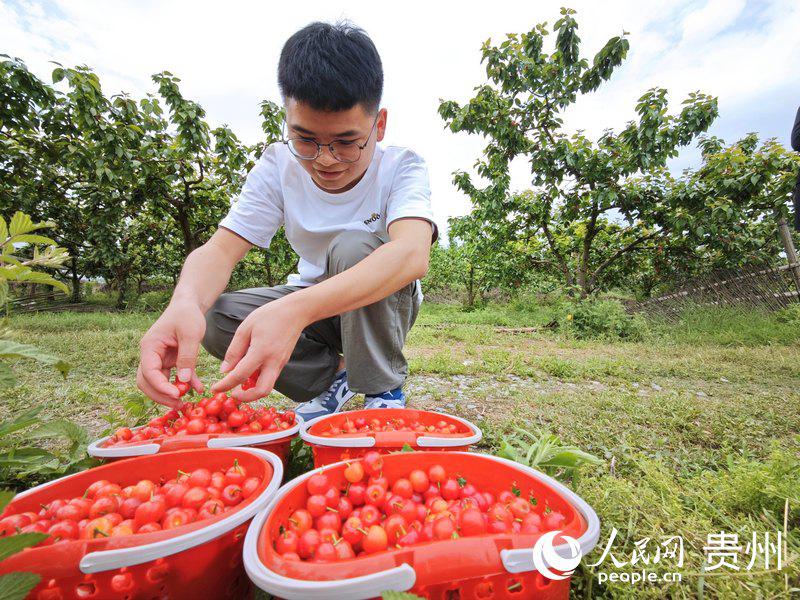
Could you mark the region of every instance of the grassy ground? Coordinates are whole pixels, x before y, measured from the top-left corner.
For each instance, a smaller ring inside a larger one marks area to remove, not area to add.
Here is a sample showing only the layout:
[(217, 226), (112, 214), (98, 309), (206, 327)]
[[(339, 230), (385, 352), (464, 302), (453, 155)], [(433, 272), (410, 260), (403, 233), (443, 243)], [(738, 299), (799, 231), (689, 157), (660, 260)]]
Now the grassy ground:
[[(766, 315), (724, 313), (696, 314), (679, 325), (652, 324), (652, 333), (639, 342), (582, 341), (544, 328), (525, 332), (501, 331), (498, 327), (538, 327), (551, 320), (547, 310), (517, 311), (498, 306), (468, 313), (447, 305), (426, 305), (410, 336), (407, 349), (412, 374), (407, 385), (413, 407), (441, 409), (480, 422), (486, 434), (482, 450), (493, 451), (514, 425), (549, 432), (604, 459), (601, 466), (586, 468), (568, 484), (595, 508), (603, 523), (601, 542), (572, 579), (575, 597), (654, 598), (789, 598), (800, 584), (800, 330)], [(118, 411), (123, 402), (140, 397), (134, 382), (140, 338), (155, 314), (68, 314), (21, 316), (13, 320), (15, 334), (70, 361), (74, 368), (65, 382), (54, 373), (30, 364), (16, 366), (22, 384), (0, 399), (3, 413), (16, 413), (32, 405), (44, 405), (47, 417), (70, 417), (98, 434), (108, 425), (103, 417)], [(786, 518), (788, 533), (782, 570), (756, 565), (748, 570), (747, 544), (754, 533), (782, 530)], [(724, 568), (703, 573), (707, 535), (723, 531), (740, 535), (739, 571)], [(598, 573), (637, 573), (643, 568), (658, 573), (680, 571), (682, 583), (599, 584)], [(656, 547), (667, 537), (681, 535), (686, 559), (679, 569), (671, 558), (652, 561)], [(599, 560), (613, 527), (619, 531), (611, 550), (618, 561), (630, 563), (615, 569), (609, 556), (597, 567), (586, 566)], [(212, 382), (218, 363), (203, 352), (199, 367), (205, 382)], [(646, 538), (650, 564), (630, 564), (637, 543)]]

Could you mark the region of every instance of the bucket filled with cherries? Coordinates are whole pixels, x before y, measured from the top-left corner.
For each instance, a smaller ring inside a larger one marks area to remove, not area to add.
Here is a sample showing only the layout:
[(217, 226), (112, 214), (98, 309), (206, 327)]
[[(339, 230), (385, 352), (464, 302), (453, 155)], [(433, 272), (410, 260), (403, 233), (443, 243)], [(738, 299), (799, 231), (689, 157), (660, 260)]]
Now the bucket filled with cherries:
[(35, 543), (0, 563), (0, 575), (15, 572), (34, 573), (40, 581), (27, 597), (42, 600), (62, 598), (129, 598), (248, 597), (251, 587), (245, 576), (242, 563), (243, 536), (251, 518), (278, 491), (283, 473), (282, 463), (275, 455), (259, 449), (201, 449), (116, 461), (44, 484), (17, 495), (0, 516), (0, 537)]
[(482, 432), (477, 426), (463, 418), (438, 412), (407, 409), (367, 409), (332, 414), (305, 422), (300, 426), (300, 436), (311, 447), (316, 467), (363, 456), (371, 449), (386, 454), (404, 449), (450, 451), (465, 451), (482, 439)]
[(409, 591), (430, 598), (493, 598), (568, 598), (569, 576), (553, 581), (544, 578), (533, 563), (533, 547), (541, 536), (551, 536), (556, 552), (573, 543), (585, 554), (597, 543), (600, 521), (590, 506), (560, 483), (528, 467), (489, 455), (459, 452), (407, 452), (384, 455), (371, 449), (362, 457), (319, 468), (287, 483), (252, 523), (245, 542), (244, 554), (247, 573), (260, 588), (281, 598), (373, 598), (388, 590)]
[[(303, 420), (291, 410), (280, 410), (274, 407), (258, 406), (241, 402), (223, 392), (202, 398), (195, 402), (185, 401), (179, 409), (172, 409), (161, 415), (152, 419), (144, 426), (119, 428), (111, 435), (102, 438), (89, 445), (88, 452), (91, 456), (108, 460), (153, 454), (185, 449), (206, 447), (214, 448), (250, 446), (270, 451), (279, 456), (286, 466), (291, 440), (297, 436)], [(182, 392), (188, 391), (187, 384), (183, 384)]]

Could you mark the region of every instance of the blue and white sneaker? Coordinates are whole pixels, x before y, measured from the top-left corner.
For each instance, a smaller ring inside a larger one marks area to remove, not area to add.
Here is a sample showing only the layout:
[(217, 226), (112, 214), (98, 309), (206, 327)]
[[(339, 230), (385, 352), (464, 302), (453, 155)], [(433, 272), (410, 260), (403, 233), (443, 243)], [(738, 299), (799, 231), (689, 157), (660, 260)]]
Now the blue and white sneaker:
[(341, 372), (334, 380), (327, 390), (315, 398), (299, 405), (295, 410), (296, 414), (300, 415), (306, 421), (319, 417), (335, 413), (341, 411), (344, 405), (357, 394), (349, 389), (347, 382), (346, 370)]
[(365, 409), (392, 408), (405, 408), (406, 402), (405, 396), (401, 388), (397, 388), (378, 395), (365, 395)]

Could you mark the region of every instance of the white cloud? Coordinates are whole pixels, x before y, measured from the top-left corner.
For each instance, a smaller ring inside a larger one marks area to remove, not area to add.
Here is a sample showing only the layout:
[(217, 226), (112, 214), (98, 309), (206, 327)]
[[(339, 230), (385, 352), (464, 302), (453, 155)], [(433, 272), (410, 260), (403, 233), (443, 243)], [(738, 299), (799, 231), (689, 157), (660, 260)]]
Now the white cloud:
[[(212, 124), (228, 123), (241, 138), (251, 143), (260, 137), (257, 103), (264, 98), (280, 101), (275, 74), (282, 43), (295, 31), (311, 21), (349, 18), (369, 32), (382, 56), (385, 73), (384, 106), (390, 111), (385, 144), (411, 146), (428, 159), (436, 218), (443, 227), (448, 216), (466, 213), (469, 203), (450, 183), (454, 169), (470, 170), (484, 143), (478, 137), (447, 132), (437, 113), (439, 97), (465, 102), (486, 75), (480, 61), (480, 45), (488, 38), (499, 44), (507, 33), (526, 31), (540, 21), (556, 22), (563, 0), (524, 3), (499, 0), (488, 4), (425, 2), (379, 3), (371, 2), (315, 3), (218, 2), (63, 0), (30, 0), (23, 4), (0, 3), (0, 37), (5, 47), (2, 51), (23, 58), (38, 75), (49, 79), (50, 61), (91, 66), (100, 76), (107, 94), (123, 90), (138, 96), (155, 91), (149, 76), (166, 69), (181, 77), (183, 94), (203, 104)], [(689, 92), (699, 89), (719, 96), (724, 120), (726, 107), (746, 102), (758, 106), (759, 99), (787, 81), (800, 82), (796, 66), (800, 61), (800, 2), (782, 0), (746, 5), (744, 0), (673, 0), (597, 2), (585, 0), (568, 3), (577, 8), (585, 55), (592, 55), (610, 36), (630, 31), (631, 52), (617, 75), (598, 92), (582, 99), (566, 116), (567, 126), (595, 135), (607, 127), (620, 128), (631, 117), (637, 97), (654, 84), (667, 88), (675, 105)], [(514, 187), (524, 187), (530, 176), (524, 163), (514, 165)]]
[(746, 0), (710, 0), (699, 9), (688, 13), (682, 21), (682, 43), (686, 44), (711, 39), (734, 23), (746, 6)]

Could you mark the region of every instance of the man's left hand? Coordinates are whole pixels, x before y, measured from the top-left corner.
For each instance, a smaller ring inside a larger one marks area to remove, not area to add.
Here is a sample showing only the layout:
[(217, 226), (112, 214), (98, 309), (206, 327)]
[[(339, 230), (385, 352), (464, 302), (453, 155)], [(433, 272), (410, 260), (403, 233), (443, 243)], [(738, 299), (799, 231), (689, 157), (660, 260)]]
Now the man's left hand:
[[(276, 380), (289, 359), (304, 327), (308, 324), (303, 316), (298, 302), (287, 302), (290, 296), (263, 305), (248, 315), (239, 326), (230, 344), (220, 369), (226, 376), (210, 388), (215, 393), (233, 390), (230, 395), (239, 401), (250, 402), (268, 395), (272, 390)], [(241, 385), (255, 372), (260, 370), (260, 374), (254, 387), (242, 391)]]

